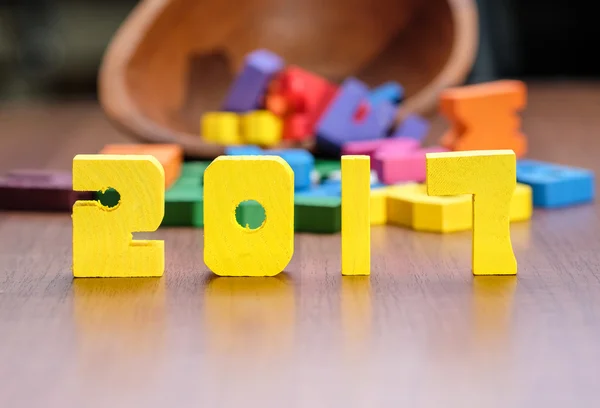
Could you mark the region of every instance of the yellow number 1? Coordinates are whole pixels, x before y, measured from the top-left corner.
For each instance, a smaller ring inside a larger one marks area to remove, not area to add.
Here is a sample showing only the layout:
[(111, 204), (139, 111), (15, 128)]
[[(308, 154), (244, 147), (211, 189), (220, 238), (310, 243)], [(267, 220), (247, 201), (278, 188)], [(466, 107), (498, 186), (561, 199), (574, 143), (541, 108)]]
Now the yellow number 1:
[(470, 151), (443, 153), (430, 153), (426, 155), (427, 177), (427, 194), (435, 196), (473, 194), (473, 233), (472, 266), (474, 275), (516, 275), (517, 265), (510, 238), (510, 206), (512, 197), (516, 187), (516, 158), (513, 150), (489, 150), (487, 151)]
[(78, 191), (104, 191), (109, 188), (115, 188), (120, 195), (120, 202), (115, 206), (110, 208), (104, 206), (97, 201), (77, 201), (73, 208), (73, 273), (75, 277), (143, 277), (162, 276), (164, 269), (164, 242), (155, 240), (132, 240), (132, 232), (145, 232), (154, 231), (159, 227), (164, 215), (164, 187), (165, 179), (163, 166), (152, 156), (138, 155), (77, 155), (73, 161), (73, 190)]

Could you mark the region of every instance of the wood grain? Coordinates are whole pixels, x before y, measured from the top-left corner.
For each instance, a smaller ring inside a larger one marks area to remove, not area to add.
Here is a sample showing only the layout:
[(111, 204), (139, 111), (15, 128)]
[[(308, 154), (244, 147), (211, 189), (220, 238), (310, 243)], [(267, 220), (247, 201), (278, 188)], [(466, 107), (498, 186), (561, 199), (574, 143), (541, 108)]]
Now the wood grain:
[[(296, 234), (294, 257), (279, 280), (233, 281), (212, 276), (202, 262), (202, 229), (159, 229), (150, 239), (165, 239), (166, 272), (160, 280), (144, 279), (73, 281), (71, 273), (71, 221), (69, 215), (0, 213), (0, 407), (166, 407), (401, 407), (595, 407), (600, 396), (597, 376), (600, 359), (600, 295), (599, 206), (589, 205), (554, 211), (536, 210), (531, 221), (511, 226), (513, 245), (519, 264), (519, 277), (471, 277), (471, 232), (442, 235), (423, 233), (392, 227), (373, 227), (371, 278), (340, 276), (340, 235)], [(68, 170), (75, 153), (97, 153), (105, 143), (128, 141), (111, 129), (98, 107), (79, 103), (67, 106), (3, 107), (0, 114), (0, 170), (41, 167)], [(531, 84), (529, 105), (524, 118), (524, 133), (530, 137), (530, 157), (599, 170), (600, 84), (561, 83), (543, 86)], [(435, 135), (442, 135), (443, 121), (434, 122)]]

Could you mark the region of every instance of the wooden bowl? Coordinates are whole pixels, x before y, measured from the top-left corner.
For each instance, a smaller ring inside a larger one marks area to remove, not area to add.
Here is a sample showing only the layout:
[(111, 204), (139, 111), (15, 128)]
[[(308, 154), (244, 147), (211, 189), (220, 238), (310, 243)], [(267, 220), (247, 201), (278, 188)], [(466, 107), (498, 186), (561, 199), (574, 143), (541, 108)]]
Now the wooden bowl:
[(443, 89), (463, 82), (473, 63), (477, 47), (478, 27), (475, 0), (155, 0), (143, 0), (135, 8), (114, 37), (105, 54), (99, 77), (99, 99), (107, 115), (116, 124), (142, 141), (150, 143), (180, 143), (188, 156), (210, 158), (223, 154), (224, 147), (204, 141), (199, 136), (200, 115), (206, 110), (218, 110), (228, 88), (247, 53), (258, 48), (265, 48), (280, 54), (287, 63), (296, 64), (338, 83), (348, 76), (355, 76), (372, 86), (394, 79), (404, 85), (407, 98), (400, 109), (398, 119), (412, 112), (428, 114), (436, 107), (438, 94)]

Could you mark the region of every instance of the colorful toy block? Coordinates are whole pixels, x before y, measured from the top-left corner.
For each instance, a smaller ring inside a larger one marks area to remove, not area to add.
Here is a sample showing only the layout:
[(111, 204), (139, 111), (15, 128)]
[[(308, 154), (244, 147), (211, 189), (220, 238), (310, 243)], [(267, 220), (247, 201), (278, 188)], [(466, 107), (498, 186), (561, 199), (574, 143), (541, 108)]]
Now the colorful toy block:
[(579, 204), (593, 202), (595, 195), (595, 177), (593, 172), (585, 169), (555, 164), (534, 160), (521, 160), (517, 162), (517, 181), (530, 185), (533, 191), (533, 202), (535, 207), (548, 208), (560, 208)]
[(388, 192), (388, 223), (413, 229), (418, 231), (439, 232), (445, 233), (466, 230), (471, 228), (472, 207), (470, 194), (451, 197), (431, 197), (427, 195), (425, 184), (408, 183)]
[(205, 112), (201, 118), (201, 135), (205, 140), (224, 145), (238, 145), (244, 142), (240, 126), (240, 117), (238, 114), (229, 112)]
[(342, 228), (341, 241), (342, 275), (370, 275), (370, 169), (369, 156), (356, 156), (343, 156), (341, 160), (342, 166)]
[[(220, 156), (215, 159), (206, 170), (204, 184), (204, 260), (209, 269), (219, 276), (273, 276), (281, 273), (291, 259), (294, 251), (294, 175), (292, 169), (281, 157), (271, 156)], [(239, 225), (235, 216), (236, 209), (243, 201), (255, 200), (261, 204), (265, 211), (266, 217), (264, 223), (257, 229), (244, 228)]]
[(384, 225), (388, 223), (388, 199), (390, 191), (395, 187), (391, 186), (379, 187), (375, 188), (371, 185), (370, 198), (370, 222), (371, 226), (378, 225)]
[(517, 183), (510, 205), (510, 222), (521, 221), (525, 221), (531, 219), (533, 211), (533, 197), (532, 188), (525, 184)]
[(93, 200), (93, 192), (74, 192), (72, 186), (72, 175), (68, 172), (45, 170), (35, 170), (23, 169), (10, 171), (6, 176), (0, 178), (0, 210), (33, 211), (61, 211), (70, 212), (76, 200)]
[(294, 200), (295, 204), (295, 232), (324, 233), (336, 233), (341, 231), (341, 197), (336, 197), (296, 196)]
[(372, 190), (375, 189), (379, 189), (387, 187), (389, 187), (388, 185), (381, 183), (378, 181), (376, 173), (375, 174), (372, 170), (371, 175), (371, 186), (370, 186)]
[(371, 106), (375, 106), (381, 102), (386, 102), (390, 103), (394, 105), (399, 105), (403, 99), (404, 95), (404, 90), (402, 86), (394, 81), (390, 81), (372, 90), (369, 95), (368, 101)]
[(329, 175), (327, 179), (322, 182), (324, 183), (328, 181), (341, 181), (341, 167), (340, 170), (332, 171)]
[(239, 146), (227, 146), (225, 149), (225, 154), (229, 156), (240, 156), (259, 155), (263, 155), (263, 150), (259, 146), (253, 145), (241, 145)]
[(283, 149), (263, 150), (256, 146), (239, 146), (235, 147), (227, 147), (226, 154), (230, 156), (243, 155), (254, 156), (258, 155), (271, 156), (278, 156), (284, 159), (290, 166), (294, 173), (294, 186), (295, 190), (305, 190), (311, 188), (311, 174), (314, 168), (314, 158), (311, 153), (303, 149)]
[(165, 192), (165, 213), (160, 227), (173, 226), (185, 226), (202, 227), (204, 223), (203, 220), (203, 188), (199, 183), (194, 184), (185, 179), (179, 179), (171, 188)]
[(447, 89), (441, 93), (440, 111), (447, 117), (451, 124), (451, 129), (443, 136), (441, 145), (455, 151), (507, 149), (513, 150), (518, 158), (524, 156), (527, 150), (527, 140), (520, 130), (521, 122), (518, 112), (526, 106), (527, 88), (523, 82), (511, 80), (502, 80), (493, 82)]
[(78, 201), (74, 204), (72, 216), (73, 228), (73, 273), (75, 277), (142, 277), (161, 276), (164, 272), (164, 242), (155, 240), (132, 240), (132, 232), (153, 232), (160, 226), (164, 213), (165, 173), (161, 164), (153, 155), (123, 155), (99, 154), (97, 155), (77, 155), (73, 160), (73, 190), (78, 191), (101, 191), (109, 187), (116, 189), (121, 197), (120, 204), (109, 211), (97, 201)]
[[(413, 229), (419, 231), (443, 233), (448, 233), (468, 230), (472, 228), (473, 213), (472, 208), (472, 195), (442, 196), (427, 196), (426, 184), (412, 183), (407, 184), (390, 187), (380, 190), (372, 190), (372, 205), (383, 200), (380, 196), (387, 195), (388, 223)], [(530, 187), (523, 184), (517, 184), (510, 205), (510, 222), (530, 220), (532, 213), (532, 196)]]
[(321, 151), (331, 154), (340, 154), (343, 144), (350, 142), (364, 140), (372, 140), (384, 137), (387, 131), (393, 123), (396, 111), (395, 107), (387, 102), (381, 102), (376, 107), (371, 107), (365, 117), (356, 121), (355, 116), (360, 106), (368, 96), (368, 88), (361, 82), (351, 77), (343, 83), (329, 106), (315, 126), (315, 132), (317, 136), (317, 146)]
[(269, 147), (275, 146), (280, 143), (282, 136), (282, 120), (269, 111), (263, 110), (248, 113), (242, 117), (241, 122), (242, 134), (245, 141), (247, 143)]
[(473, 250), (472, 259), (474, 275), (515, 275), (517, 271), (517, 263), (514, 255), (510, 238), (510, 207), (516, 184), (516, 158), (513, 150), (479, 151), (432, 153), (427, 153), (427, 194), (440, 196), (467, 194), (473, 194)]
[(180, 178), (179, 180), (185, 179), (186, 180), (200, 180), (200, 184), (203, 184), (203, 179), (205, 170), (209, 166), (210, 162), (206, 161), (192, 161), (183, 163)]
[(427, 135), (429, 131), (430, 127), (430, 123), (425, 119), (417, 115), (413, 114), (406, 117), (402, 122), (394, 131), (392, 134), (392, 138), (410, 138), (415, 139), (419, 141), (423, 141)]
[(283, 149), (279, 150), (267, 150), (262, 153), (266, 155), (274, 155), (283, 158), (291, 167), (294, 173), (294, 189), (297, 190), (308, 189), (311, 185), (311, 179), (310, 175), (314, 167), (314, 158), (312, 154), (303, 149)]
[(311, 187), (311, 188), (299, 190), (295, 192), (295, 197), (341, 197), (341, 180), (326, 180), (321, 184)]
[(374, 157), (377, 151), (398, 151), (407, 152), (417, 150), (422, 144), (416, 139), (401, 137), (388, 138), (373, 140), (345, 143), (342, 148), (342, 155), (366, 155), (370, 156), (371, 162), (371, 168), (374, 168)]
[(181, 146), (176, 144), (108, 144), (103, 147), (99, 154), (116, 155), (150, 155), (156, 158), (163, 167), (165, 175), (165, 188), (169, 188), (180, 176), (183, 159), (183, 150)]
[(320, 159), (315, 159), (314, 166), (315, 170), (320, 174), (320, 180), (324, 180), (328, 178), (332, 172), (337, 172), (341, 171), (341, 164), (340, 160)]
[(387, 150), (379, 150), (375, 153), (373, 167), (380, 181), (386, 184), (392, 184), (411, 181), (422, 182), (426, 179), (425, 159), (426, 153), (440, 152), (444, 152), (448, 150), (440, 147), (431, 147), (427, 148), (414, 150), (403, 150), (399, 148), (396, 150), (391, 149)]
[(204, 172), (210, 163), (206, 162), (187, 162), (183, 164), (181, 176), (172, 187), (167, 190), (165, 194), (165, 214), (161, 226), (184, 226), (203, 227), (203, 178)]
[[(332, 172), (332, 178), (323, 180), (320, 184), (314, 185), (307, 189), (303, 189), (295, 191), (295, 196), (308, 197), (341, 197), (342, 185), (341, 174), (334, 176)], [(375, 189), (382, 188), (387, 186), (378, 182), (377, 178), (373, 176), (373, 172), (370, 173), (370, 188)]]
[(313, 169), (310, 174), (311, 187), (318, 185), (321, 181), (321, 176), (319, 172), (313, 168)]
[(224, 111), (236, 112), (241, 113), (262, 108), (264, 103), (263, 98), (268, 88), (269, 83), (284, 66), (284, 61), (277, 55), (267, 50), (261, 49), (249, 53), (246, 57), (241, 71), (231, 86), (229, 90), (223, 106)]
[(282, 137), (284, 140), (305, 141), (314, 137), (314, 125), (309, 122), (308, 114), (290, 114), (284, 119), (283, 126)]
[(267, 108), (275, 114), (284, 120), (283, 139), (302, 141), (313, 136), (315, 124), (319, 119), (335, 95), (337, 87), (326, 80), (316, 75), (295, 66), (290, 66), (280, 73), (272, 83), (267, 98)]

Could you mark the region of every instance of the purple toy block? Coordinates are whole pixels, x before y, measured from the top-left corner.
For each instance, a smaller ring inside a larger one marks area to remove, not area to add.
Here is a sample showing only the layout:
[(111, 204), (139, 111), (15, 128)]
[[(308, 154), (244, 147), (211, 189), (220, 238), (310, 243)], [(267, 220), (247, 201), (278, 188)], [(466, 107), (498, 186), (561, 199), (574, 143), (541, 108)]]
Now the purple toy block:
[(394, 81), (390, 81), (376, 88), (370, 92), (369, 99), (369, 103), (372, 105), (376, 105), (382, 101), (388, 101), (394, 105), (398, 105), (402, 102), (404, 94), (404, 90), (402, 86)]
[(412, 138), (421, 141), (426, 137), (429, 131), (430, 125), (428, 121), (421, 117), (417, 115), (408, 115), (404, 120), (396, 129), (393, 133), (391, 137), (403, 137)]
[(340, 154), (343, 144), (349, 142), (357, 141), (372, 140), (385, 137), (387, 131), (393, 123), (396, 112), (396, 108), (390, 102), (382, 101), (374, 107), (370, 106), (367, 114), (359, 121), (354, 118), (361, 103), (368, 103), (369, 90), (367, 86), (357, 79), (348, 78), (340, 87), (336, 95), (314, 129), (317, 136), (317, 146), (323, 153)]
[(273, 76), (283, 69), (284, 65), (284, 61), (278, 56), (270, 51), (261, 49), (251, 52), (246, 56), (242, 70), (239, 74), (229, 90), (225, 101), (222, 110), (241, 113), (261, 108), (263, 97), (267, 90), (269, 83)]
[(93, 200), (93, 192), (73, 192), (72, 187), (72, 177), (70, 173), (50, 170), (15, 170), (10, 172), (4, 177), (0, 177), (0, 210), (58, 211), (71, 211), (75, 200)]

